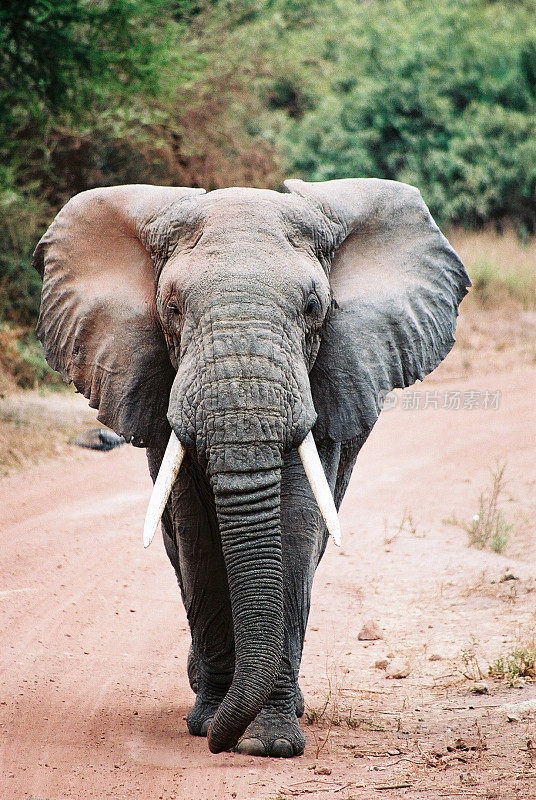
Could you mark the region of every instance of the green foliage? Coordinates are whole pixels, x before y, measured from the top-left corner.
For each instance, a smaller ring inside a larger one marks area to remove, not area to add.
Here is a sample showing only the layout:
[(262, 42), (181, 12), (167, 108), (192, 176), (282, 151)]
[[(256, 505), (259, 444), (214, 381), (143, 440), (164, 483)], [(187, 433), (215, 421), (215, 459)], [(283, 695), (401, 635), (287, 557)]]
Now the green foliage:
[(20, 324), (33, 324), (38, 310), (40, 281), (30, 265), (32, 249), (59, 206), (75, 193), (96, 185), (147, 180), (159, 173), (154, 143), (147, 149), (147, 140), (155, 141), (154, 130), (163, 116), (157, 102), (163, 103), (181, 83), (177, 77), (169, 87), (169, 71), (177, 70), (185, 82), (189, 76), (182, 47), (177, 47), (177, 38), (184, 27), (172, 21), (172, 0), (47, 0), (5, 0), (0, 7), (0, 207), (4, 223), (0, 232), (0, 318)]
[(5, 324), (0, 324), (0, 373), (10, 375), (13, 382), (19, 387), (24, 389), (35, 388), (39, 385), (57, 389), (64, 386), (59, 374), (50, 369), (46, 362), (42, 348), (32, 331), (14, 328)]
[(46, 109), (54, 111), (80, 109), (101, 90), (108, 94), (111, 86), (120, 89), (129, 83), (129, 91), (140, 89), (147, 91), (156, 90), (159, 78), (155, 66), (158, 54), (154, 31), (158, 12), (166, 5), (160, 0), (109, 0), (99, 3), (83, 0), (4, 0), (0, 9), (0, 100), (13, 119), (19, 103), (33, 116), (38, 116)]
[(16, 324), (29, 325), (36, 319), (39, 306), (41, 279), (31, 265), (31, 255), (46, 220), (47, 205), (35, 198), (24, 196), (12, 189), (4, 188), (0, 193), (0, 213), (3, 223), (0, 227), (0, 319)]
[(289, 163), (305, 179), (322, 180), (352, 176), (373, 176), (402, 180), (419, 186), (435, 217), (444, 222), (478, 225), (511, 216), (521, 229), (533, 230), (536, 220), (536, 17), (529, 3), (489, 2), (485, 0), (456, 0), (443, 4), (427, 0), (390, 0), (356, 5), (342, 0), (325, 5), (325, 17), (318, 20), (315, 32), (323, 31), (316, 44), (312, 35), (307, 57), (319, 74), (319, 88), (310, 111), (286, 126), (285, 137)]
[(489, 668), (489, 675), (500, 680), (504, 680), (511, 686), (519, 686), (521, 678), (536, 679), (536, 648), (533, 642), (525, 647), (519, 647), (506, 654), (501, 654)]
[[(428, 0), (136, 0), (4, 0), (0, 5), (0, 162), (0, 319), (21, 326), (35, 323), (40, 283), (29, 264), (33, 247), (58, 208), (74, 193), (99, 185), (140, 182), (213, 187), (242, 184), (279, 188), (285, 174), (293, 173), (311, 181), (362, 175), (394, 178), (418, 185), (438, 222), (477, 226), (510, 217), (523, 237), (533, 231), (536, 223), (536, 17), (532, 0), (452, 0), (447, 4)], [(504, 277), (502, 285), (530, 308), (534, 282), (506, 286), (517, 278)], [(482, 271), (484, 284), (495, 292), (496, 280)]]

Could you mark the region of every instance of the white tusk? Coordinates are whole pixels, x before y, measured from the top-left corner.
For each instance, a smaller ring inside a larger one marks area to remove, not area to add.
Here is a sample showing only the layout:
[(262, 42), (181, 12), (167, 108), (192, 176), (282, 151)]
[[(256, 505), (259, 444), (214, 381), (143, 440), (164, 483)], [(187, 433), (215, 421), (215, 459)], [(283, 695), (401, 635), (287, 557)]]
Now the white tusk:
[(299, 453), (306, 475), (328, 531), (337, 546), (341, 546), (341, 529), (333, 497), (323, 469), (312, 433), (310, 431), (298, 448)]
[(145, 548), (149, 546), (156, 532), (172, 488), (179, 472), (184, 455), (186, 450), (173, 431), (172, 431), (153, 489), (146, 514), (143, 533), (143, 544)]

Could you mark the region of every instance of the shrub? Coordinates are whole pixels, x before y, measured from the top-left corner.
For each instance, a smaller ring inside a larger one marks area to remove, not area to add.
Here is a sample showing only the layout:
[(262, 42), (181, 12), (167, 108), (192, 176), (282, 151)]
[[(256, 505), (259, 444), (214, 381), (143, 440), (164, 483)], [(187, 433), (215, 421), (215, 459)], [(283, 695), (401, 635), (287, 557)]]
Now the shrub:
[(22, 389), (36, 388), (38, 386), (48, 386), (54, 388), (60, 388), (64, 386), (60, 375), (49, 368), (46, 362), (43, 351), (33, 332), (10, 327), (4, 324), (0, 324), (0, 372), (11, 377), (15, 384)]
[(492, 472), (492, 480), (490, 488), (480, 494), (479, 499), (478, 511), (469, 524), (464, 526), (469, 538), (469, 545), (481, 549), (488, 548), (497, 553), (501, 553), (508, 542), (512, 526), (507, 523), (503, 510), (499, 506), (500, 497), (504, 490), (505, 484), (504, 479), (505, 465), (497, 466)]
[(520, 678), (536, 679), (536, 647), (532, 643), (524, 647), (519, 647), (507, 654), (501, 654), (489, 668), (489, 676), (506, 681), (513, 686), (518, 685)]
[[(417, 184), (438, 221), (478, 226), (487, 221), (511, 217), (521, 230), (533, 231), (536, 218), (536, 21), (531, 4), (481, 0), (455, 0), (445, 5), (427, 0), (385, 0), (381, 3), (327, 3), (330, 9), (317, 27), (322, 43), (305, 56), (310, 60), (318, 57), (319, 90), (312, 107), (301, 119), (290, 120), (285, 131), (289, 164), (307, 180), (323, 180), (352, 176), (376, 176)], [(335, 4), (339, 13), (329, 18)]]

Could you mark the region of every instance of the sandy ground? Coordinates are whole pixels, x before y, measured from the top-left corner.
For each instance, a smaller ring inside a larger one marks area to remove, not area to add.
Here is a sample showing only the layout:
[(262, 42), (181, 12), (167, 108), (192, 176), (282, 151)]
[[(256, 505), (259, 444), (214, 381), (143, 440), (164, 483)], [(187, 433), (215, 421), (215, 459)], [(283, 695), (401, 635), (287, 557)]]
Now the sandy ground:
[[(144, 452), (127, 447), (108, 453), (74, 451), (70, 459), (55, 459), (0, 480), (1, 582), (0, 798), (183, 800), (317, 798), (328, 800), (475, 797), (536, 799), (536, 719), (530, 714), (508, 722), (506, 705), (536, 699), (536, 686), (528, 682), (519, 689), (485, 677), (497, 655), (534, 641), (536, 585), (535, 488), (536, 368), (525, 369), (422, 385), (382, 416), (361, 455), (341, 512), (345, 542), (339, 552), (331, 543), (316, 578), (301, 680), (307, 703), (305, 756), (291, 760), (257, 759), (230, 753), (210, 755), (205, 740), (188, 736), (184, 719), (193, 699), (184, 671), (189, 637), (175, 579), (159, 539), (145, 553), (141, 541), (141, 526), (150, 488)], [(468, 548), (466, 531), (444, 522), (449, 518), (470, 521), (496, 462), (506, 462), (507, 489), (500, 503), (514, 529), (503, 555)], [(479, 408), (442, 409), (449, 391), (458, 392), (461, 406), (477, 391)], [(382, 638), (373, 642), (357, 640), (364, 621), (378, 624)], [(391, 678), (375, 662), (387, 661), (391, 670), (399, 659), (407, 678)], [(498, 408), (483, 408), (485, 392), (501, 392)], [(473, 694), (479, 668), (487, 685), (488, 694)]]

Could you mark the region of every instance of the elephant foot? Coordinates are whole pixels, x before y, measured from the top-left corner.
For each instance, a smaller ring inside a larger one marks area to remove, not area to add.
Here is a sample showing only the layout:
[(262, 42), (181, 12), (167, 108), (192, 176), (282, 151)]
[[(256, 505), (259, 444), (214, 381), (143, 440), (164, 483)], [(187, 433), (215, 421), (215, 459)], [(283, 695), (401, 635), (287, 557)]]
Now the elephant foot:
[(198, 694), (195, 704), (186, 719), (188, 730), (191, 735), (206, 737), (209, 726), (219, 706), (219, 702), (211, 702), (201, 700)]
[(296, 718), (289, 718), (271, 707), (263, 709), (248, 727), (236, 746), (235, 751), (242, 754), (260, 756), (282, 757), (286, 758), (303, 754), (305, 744), (305, 737), (299, 726)]

